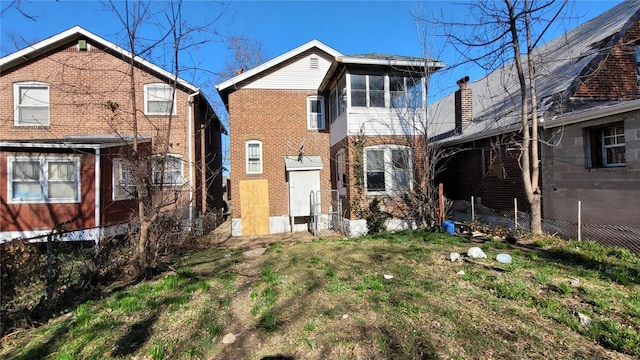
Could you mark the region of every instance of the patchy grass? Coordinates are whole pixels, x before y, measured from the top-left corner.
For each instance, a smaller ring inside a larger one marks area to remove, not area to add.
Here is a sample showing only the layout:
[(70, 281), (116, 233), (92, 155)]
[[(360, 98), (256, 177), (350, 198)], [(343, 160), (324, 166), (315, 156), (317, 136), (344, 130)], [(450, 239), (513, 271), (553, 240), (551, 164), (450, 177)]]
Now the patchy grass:
[[(259, 359), (271, 356), (311, 359), (391, 358), (395, 359), (538, 358), (640, 358), (640, 259), (626, 250), (603, 247), (590, 242), (568, 242), (553, 238), (537, 238), (515, 244), (493, 239), (480, 244), (444, 234), (419, 231), (405, 231), (353, 239), (325, 239), (304, 243), (279, 243), (271, 246), (259, 260), (248, 260), (237, 254), (227, 257), (216, 251), (206, 251), (184, 257), (174, 266), (177, 270), (156, 280), (114, 292), (102, 300), (85, 303), (46, 325), (10, 335), (3, 339), (0, 357), (16, 359), (168, 359), (235, 358)], [(449, 252), (465, 253), (470, 246), (481, 246), (489, 259), (454, 262), (449, 261)], [(233, 346), (222, 344), (221, 336), (233, 331), (238, 338)], [(498, 253), (509, 253), (514, 261), (510, 264), (498, 263), (495, 258)], [(239, 270), (252, 261), (256, 267), (255, 276)]]

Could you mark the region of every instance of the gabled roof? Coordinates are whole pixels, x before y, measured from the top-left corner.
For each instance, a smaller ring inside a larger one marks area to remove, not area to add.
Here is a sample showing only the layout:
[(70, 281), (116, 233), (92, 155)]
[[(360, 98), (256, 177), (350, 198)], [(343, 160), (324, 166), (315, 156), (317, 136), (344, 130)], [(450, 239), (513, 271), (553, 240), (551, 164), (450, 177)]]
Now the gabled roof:
[[(58, 48), (64, 45), (80, 39), (86, 39), (93, 43), (102, 46), (102, 50), (120, 55), (121, 57), (130, 59), (133, 55), (128, 51), (102, 38), (79, 26), (76, 26), (67, 30), (22, 49), (6, 56), (0, 59), (0, 73), (4, 73), (9, 70)], [(133, 59), (139, 66), (150, 72), (167, 79), (173, 79), (175, 75), (138, 56)], [(178, 77), (178, 84), (192, 92), (197, 92), (198, 88), (192, 84)]]
[(240, 74), (216, 85), (216, 88), (221, 95), (229, 93), (234, 89), (233, 86), (274, 67), (292, 58), (313, 48), (317, 48), (335, 58), (342, 55), (341, 53), (317, 40), (314, 39), (283, 54), (256, 67)]
[[(535, 49), (535, 55), (543, 60), (536, 70), (539, 75), (536, 84), (540, 115), (551, 108), (557, 100), (571, 96), (580, 82), (584, 80), (620, 38), (640, 17), (640, 1), (625, 1), (612, 9)], [(513, 62), (476, 81), (466, 84), (473, 93), (473, 122), (463, 129), (462, 134), (454, 135), (441, 141), (448, 144), (460, 143), (516, 130), (520, 128), (519, 106), (520, 102), (519, 85)], [(431, 126), (438, 129), (436, 136), (450, 131), (454, 128), (454, 94), (452, 93), (430, 106), (430, 110), (432, 122)]]

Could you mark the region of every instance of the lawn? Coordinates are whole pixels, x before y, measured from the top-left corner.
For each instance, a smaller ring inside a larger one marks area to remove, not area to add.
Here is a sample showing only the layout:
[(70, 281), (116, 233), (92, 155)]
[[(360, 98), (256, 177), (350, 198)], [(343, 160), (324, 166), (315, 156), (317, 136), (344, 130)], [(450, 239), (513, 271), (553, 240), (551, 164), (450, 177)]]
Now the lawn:
[[(14, 332), (3, 339), (0, 351), (1, 358), (22, 359), (419, 359), (512, 359), (533, 358), (558, 359), (620, 359), (640, 357), (640, 258), (624, 249), (602, 247), (590, 242), (569, 242), (553, 238), (526, 238), (515, 244), (490, 239), (481, 243), (440, 233), (413, 231), (351, 239), (319, 239), (309, 242), (272, 244), (262, 256), (247, 258), (239, 250), (210, 250), (191, 253), (174, 260), (171, 271), (154, 280), (111, 292), (100, 300), (84, 303), (37, 328)], [(489, 258), (450, 262), (450, 252), (465, 254), (471, 246), (481, 247)], [(495, 260), (498, 253), (509, 253), (514, 261), (506, 265)]]

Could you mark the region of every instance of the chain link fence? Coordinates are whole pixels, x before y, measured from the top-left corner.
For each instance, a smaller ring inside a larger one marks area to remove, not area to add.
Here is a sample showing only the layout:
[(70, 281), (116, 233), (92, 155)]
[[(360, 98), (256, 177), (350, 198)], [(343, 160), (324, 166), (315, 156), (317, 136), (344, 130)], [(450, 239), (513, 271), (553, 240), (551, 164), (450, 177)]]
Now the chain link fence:
[[(516, 230), (530, 231), (530, 214), (519, 210), (516, 216), (516, 210), (496, 211), (477, 203), (472, 207), (470, 202), (457, 200), (453, 202), (451, 209), (452, 219), (465, 222), (474, 220), (493, 225), (501, 225)], [(640, 228), (616, 225), (607, 225), (582, 223), (580, 227), (581, 240), (590, 240), (603, 245), (621, 247), (640, 254)], [(542, 219), (542, 229), (544, 233), (557, 236), (565, 239), (578, 240), (578, 223), (553, 219)]]

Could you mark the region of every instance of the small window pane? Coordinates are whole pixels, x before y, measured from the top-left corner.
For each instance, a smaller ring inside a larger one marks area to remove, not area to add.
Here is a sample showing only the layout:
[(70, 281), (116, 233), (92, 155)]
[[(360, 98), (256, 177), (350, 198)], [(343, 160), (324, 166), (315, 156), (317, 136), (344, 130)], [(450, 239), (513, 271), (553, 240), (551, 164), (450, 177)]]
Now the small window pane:
[(76, 199), (76, 186), (75, 182), (56, 182), (49, 184), (49, 193), (48, 195), (50, 199)]
[(16, 199), (26, 200), (27, 199), (42, 199), (42, 190), (40, 182), (19, 182), (13, 181), (13, 198)]
[(384, 97), (385, 93), (384, 82), (384, 76), (374, 76), (372, 74), (369, 78), (369, 85), (370, 107), (385, 107), (385, 102)]
[(15, 161), (13, 164), (13, 179), (23, 181), (40, 181), (40, 167), (39, 162), (25, 161)]
[(367, 171), (384, 171), (384, 150), (367, 150), (366, 154), (367, 156)]
[(366, 75), (357, 75), (353, 74), (355, 75), (351, 75), (351, 106), (366, 106)]
[(384, 191), (385, 189), (385, 175), (383, 171), (381, 172), (367, 172), (367, 190), (370, 191)]

